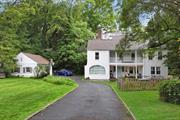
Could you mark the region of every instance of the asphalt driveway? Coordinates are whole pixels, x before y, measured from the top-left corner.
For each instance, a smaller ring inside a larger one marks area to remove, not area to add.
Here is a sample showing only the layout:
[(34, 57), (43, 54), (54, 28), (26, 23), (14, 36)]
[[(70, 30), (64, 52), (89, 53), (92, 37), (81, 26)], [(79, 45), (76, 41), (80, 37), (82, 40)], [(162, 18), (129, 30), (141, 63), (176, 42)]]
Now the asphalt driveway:
[(120, 103), (117, 97), (111, 89), (107, 86), (100, 84), (89, 82), (79, 80), (79, 77), (74, 77), (79, 84), (79, 88), (78, 88), (74, 91), (66, 96), (62, 99), (51, 105), (47, 108), (31, 118), (28, 120), (133, 120), (132, 118), (125, 108), (122, 103)]

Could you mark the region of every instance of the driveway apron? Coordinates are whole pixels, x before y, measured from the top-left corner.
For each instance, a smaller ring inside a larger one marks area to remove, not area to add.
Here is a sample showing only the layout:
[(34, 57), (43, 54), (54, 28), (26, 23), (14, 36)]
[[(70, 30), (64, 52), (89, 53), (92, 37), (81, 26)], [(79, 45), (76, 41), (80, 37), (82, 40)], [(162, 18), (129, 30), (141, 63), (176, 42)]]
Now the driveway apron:
[(35, 115), (31, 118), (28, 120), (133, 120), (131, 116), (127, 110), (124, 106), (118, 99), (118, 98), (115, 94), (111, 89), (111, 88), (105, 85), (101, 84), (94, 83), (86, 81), (83, 81), (79, 80), (79, 77), (72, 77), (78, 82), (79, 86), (76, 90), (71, 93), (67, 95), (63, 98), (59, 100), (42, 111)]

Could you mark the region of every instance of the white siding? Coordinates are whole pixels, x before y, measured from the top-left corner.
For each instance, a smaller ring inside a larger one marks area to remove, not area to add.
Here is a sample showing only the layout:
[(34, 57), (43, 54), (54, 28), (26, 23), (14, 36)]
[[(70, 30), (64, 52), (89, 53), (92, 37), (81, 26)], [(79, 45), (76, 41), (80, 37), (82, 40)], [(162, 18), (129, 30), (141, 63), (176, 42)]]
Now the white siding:
[[(16, 76), (31, 77), (35, 76), (36, 75), (35, 68), (37, 65), (37, 63), (22, 53), (19, 53), (16, 57), (17, 61), (17, 65), (20, 69), (20, 73), (14, 72), (16, 73), (12, 73), (12, 75)], [(23, 72), (23, 68), (26, 67), (31, 67), (32, 69), (32, 73), (26, 73), (28, 72), (24, 73)]]
[[(96, 79), (109, 79), (110, 77), (110, 72), (109, 68), (110, 70), (109, 66), (110, 68), (109, 63), (109, 51), (88, 51), (87, 54), (87, 65), (85, 67), (85, 78)], [(95, 65), (99, 65), (104, 67), (105, 69), (105, 74), (90, 74), (89, 71), (90, 67), (94, 66)], [(98, 52), (99, 52), (99, 60), (95, 60), (95, 53)]]
[[(154, 55), (153, 59), (151, 60), (150, 61), (147, 54), (146, 57), (144, 59), (144, 76), (148, 76), (151, 77), (151, 67), (160, 67), (161, 68), (161, 72), (160, 76), (164, 76), (162, 77), (167, 78), (168, 76), (168, 68), (164, 63), (164, 57), (162, 60), (158, 60), (158, 53), (157, 51)], [(162, 53), (163, 55), (167, 54), (167, 51), (163, 51)]]
[[(110, 51), (87, 51), (87, 65), (85, 67), (85, 78), (96, 79), (110, 79), (110, 65), (116, 66), (117, 64), (118, 68), (118, 77), (123, 76), (122, 72), (121, 71), (120, 66), (133, 66), (138, 65), (139, 74), (140, 73), (141, 73), (143, 77), (152, 77), (151, 72), (151, 67), (160, 67), (161, 71), (161, 74), (156, 76), (161, 76), (165, 78), (169, 77), (168, 76), (168, 68), (164, 63), (164, 57), (162, 60), (158, 60), (158, 52), (156, 52), (153, 59), (151, 60), (150, 61), (147, 54), (143, 59), (141, 57), (141, 62), (137, 61), (137, 63), (125, 62), (127, 63), (121, 62), (120, 61), (116, 63), (117, 62), (110, 62)], [(89, 68), (95, 65), (100, 65), (104, 67), (105, 67), (105, 73), (104, 75), (100, 74), (89, 74)], [(95, 60), (95, 53), (98, 52), (99, 52), (99, 60)], [(167, 54), (167, 51), (162, 51), (162, 54), (165, 55)], [(115, 58), (115, 56), (111, 55), (111, 57)], [(137, 56), (140, 57), (140, 54)]]

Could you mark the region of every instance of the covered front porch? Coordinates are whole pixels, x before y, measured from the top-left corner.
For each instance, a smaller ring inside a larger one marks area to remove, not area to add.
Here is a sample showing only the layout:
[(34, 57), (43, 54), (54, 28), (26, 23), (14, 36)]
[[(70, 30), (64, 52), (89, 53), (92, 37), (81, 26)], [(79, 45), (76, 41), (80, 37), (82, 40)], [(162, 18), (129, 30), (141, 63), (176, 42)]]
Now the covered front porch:
[(113, 78), (128, 77), (137, 78), (142, 78), (143, 76), (143, 70), (144, 72), (143, 67), (143, 65), (110, 65), (110, 76), (111, 80)]

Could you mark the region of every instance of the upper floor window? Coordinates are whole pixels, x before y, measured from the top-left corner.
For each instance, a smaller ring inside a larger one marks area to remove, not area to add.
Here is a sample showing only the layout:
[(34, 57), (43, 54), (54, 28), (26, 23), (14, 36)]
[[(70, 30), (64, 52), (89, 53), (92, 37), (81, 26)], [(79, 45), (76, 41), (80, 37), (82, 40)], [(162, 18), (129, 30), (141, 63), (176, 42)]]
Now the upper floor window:
[(95, 52), (95, 60), (99, 60), (99, 52)]
[(135, 60), (135, 53), (131, 53), (131, 59), (134, 60)]
[(162, 52), (158, 52), (158, 60), (162, 60)]
[(153, 55), (149, 53), (148, 56), (149, 60), (152, 60), (153, 59)]

